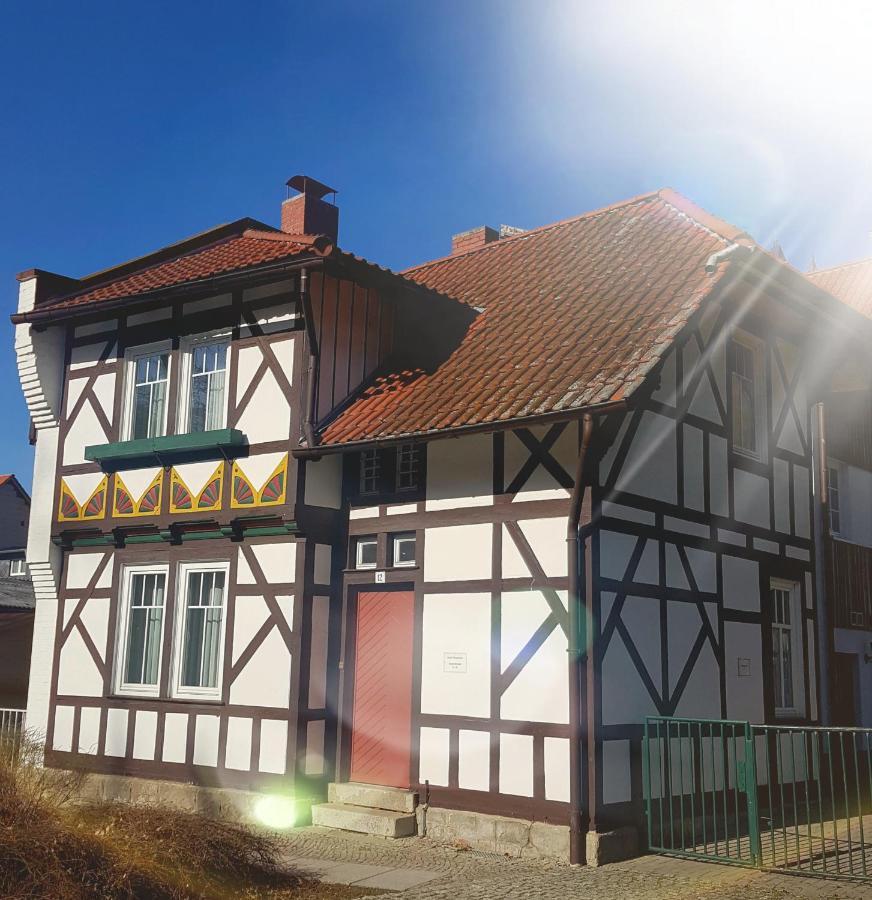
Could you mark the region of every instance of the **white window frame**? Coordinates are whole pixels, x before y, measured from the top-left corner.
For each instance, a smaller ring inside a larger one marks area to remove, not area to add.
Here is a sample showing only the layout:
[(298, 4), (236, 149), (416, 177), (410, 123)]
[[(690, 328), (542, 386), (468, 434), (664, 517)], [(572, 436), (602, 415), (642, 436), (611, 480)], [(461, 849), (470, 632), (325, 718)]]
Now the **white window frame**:
[[(805, 712), (804, 682), (803, 675), (805, 668), (803, 632), (803, 612), (801, 602), (801, 591), (799, 583), (783, 579), (771, 578), (769, 595), (772, 622), (771, 627), (773, 645), (776, 633), (787, 632), (790, 636), (791, 658), (791, 683), (793, 704), (789, 706), (778, 706), (773, 692), (774, 711), (777, 718), (794, 718), (804, 716)], [(776, 590), (789, 592), (790, 616), (790, 625), (782, 625), (775, 622), (775, 612), (772, 592)], [(775, 686), (776, 672), (773, 665), (773, 690)]]
[[(10, 577), (26, 577), (27, 573), (27, 565), (25, 559), (11, 559), (10, 564), (9, 573)], [(20, 569), (17, 568), (20, 564)]]
[(377, 537), (373, 536), (360, 536), (355, 539), (355, 568), (361, 570), (371, 570), (376, 569), (378, 563), (377, 559), (371, 563), (366, 563), (362, 562), (362, 547), (366, 544), (373, 544), (376, 548), (376, 557), (378, 553)]
[[(405, 532), (392, 535), (392, 563), (394, 567), (415, 567), (417, 564), (417, 536), (415, 532)], [(411, 541), (415, 546), (415, 557), (410, 561), (399, 561), (398, 545), (405, 541)]]
[[(168, 613), (169, 565), (126, 565), (122, 570), (118, 620), (118, 632), (116, 638), (114, 660), (113, 692), (118, 695), (156, 697), (160, 695), (163, 660), (163, 647), (167, 624)], [(156, 685), (128, 684), (123, 679), (126, 663), (129, 614), (130, 585), (134, 574), (162, 574), (164, 578), (163, 614), (161, 624), (157, 668), (158, 677)]]
[[(180, 699), (207, 700), (221, 700), (223, 688), (224, 664), (227, 619), (230, 600), (229, 561), (217, 560), (203, 560), (178, 563), (176, 574), (175, 607), (173, 619), (173, 644), (170, 693), (173, 698)], [(198, 572), (224, 572), (225, 584), (218, 648), (216, 687), (194, 687), (181, 685), (186, 605), (189, 573)]]
[(190, 398), (193, 352), (196, 347), (203, 344), (224, 343), (227, 347), (224, 391), (221, 428), (227, 428), (229, 397), (231, 389), (230, 378), (231, 373), (232, 333), (229, 329), (221, 329), (214, 332), (185, 337), (180, 343), (180, 353), (181, 359), (178, 401), (177, 434), (191, 434), (190, 411)]
[(739, 445), (735, 427), (735, 410), (732, 398), (734, 373), (731, 365), (727, 374), (727, 389), (730, 395), (730, 442), (734, 452), (754, 460), (765, 461), (767, 457), (766, 398), (766, 385), (765, 346), (762, 340), (746, 332), (737, 329), (733, 331), (730, 341), (739, 345), (751, 352), (754, 362), (754, 429), (756, 449), (750, 450)]
[(161, 431), (161, 436), (165, 436), (167, 432), (173, 361), (172, 344), (170, 340), (157, 342), (126, 348), (124, 355), (124, 374), (125, 380), (123, 397), (122, 428), (123, 440), (132, 440), (134, 401), (135, 377), (136, 362), (139, 358), (160, 353), (167, 353), (168, 358), (167, 373), (167, 384)]

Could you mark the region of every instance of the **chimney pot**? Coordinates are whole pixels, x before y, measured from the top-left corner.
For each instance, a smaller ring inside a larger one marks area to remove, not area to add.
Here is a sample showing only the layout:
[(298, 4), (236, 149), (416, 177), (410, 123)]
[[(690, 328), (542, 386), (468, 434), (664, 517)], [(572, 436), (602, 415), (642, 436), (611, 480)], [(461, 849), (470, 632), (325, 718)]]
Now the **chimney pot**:
[(305, 175), (296, 175), (287, 181), (288, 188), (298, 191), (297, 195), (290, 197), (283, 202), (281, 210), (281, 231), (292, 234), (325, 235), (335, 243), (338, 239), (338, 225), (339, 211), (336, 205), (325, 200), (324, 195), (336, 193), (334, 189)]

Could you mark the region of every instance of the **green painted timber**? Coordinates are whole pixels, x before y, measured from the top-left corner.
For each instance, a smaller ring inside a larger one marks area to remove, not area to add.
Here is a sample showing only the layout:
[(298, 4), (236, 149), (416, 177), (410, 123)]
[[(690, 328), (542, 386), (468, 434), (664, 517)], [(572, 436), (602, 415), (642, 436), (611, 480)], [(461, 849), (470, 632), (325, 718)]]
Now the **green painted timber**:
[(120, 465), (131, 462), (151, 462), (159, 464), (195, 457), (218, 457), (237, 453), (248, 445), (247, 437), (239, 430), (230, 428), (178, 435), (169, 435), (155, 438), (132, 440), (85, 447), (85, 458), (104, 467), (116, 468)]

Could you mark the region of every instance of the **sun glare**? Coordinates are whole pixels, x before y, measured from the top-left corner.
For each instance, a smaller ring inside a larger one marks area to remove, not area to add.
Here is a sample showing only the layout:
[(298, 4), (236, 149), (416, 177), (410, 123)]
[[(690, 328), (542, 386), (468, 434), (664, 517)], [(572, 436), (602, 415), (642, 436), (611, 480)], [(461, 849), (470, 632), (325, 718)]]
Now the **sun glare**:
[(273, 830), (285, 830), (293, 827), (296, 821), (296, 811), (295, 802), (292, 797), (280, 795), (266, 795), (258, 800), (254, 809), (254, 816), (259, 823)]

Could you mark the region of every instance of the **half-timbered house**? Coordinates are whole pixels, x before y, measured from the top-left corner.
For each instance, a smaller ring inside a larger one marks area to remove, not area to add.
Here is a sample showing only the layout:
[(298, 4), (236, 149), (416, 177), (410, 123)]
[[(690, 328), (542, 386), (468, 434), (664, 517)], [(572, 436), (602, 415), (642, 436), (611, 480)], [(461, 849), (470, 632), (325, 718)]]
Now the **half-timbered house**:
[(532, 231), (478, 229), (456, 236), (451, 256), (395, 274), (337, 248), (338, 213), (323, 184), (297, 177), (279, 229), (249, 219), (226, 225), (82, 280), (31, 269), (21, 275), (15, 351), (37, 438), (29, 562), (39, 600), (27, 722), (44, 735), (46, 764), (126, 776), (293, 797), (301, 819), (350, 828), (465, 836), (494, 849), (545, 853), (596, 858), (601, 834), (638, 823), (641, 810), (640, 724), (649, 713), (811, 722), (820, 718), (820, 554), (816, 534), (814, 409), (840, 363), (864, 364), (859, 345), (869, 323), (732, 227), (666, 190)]

